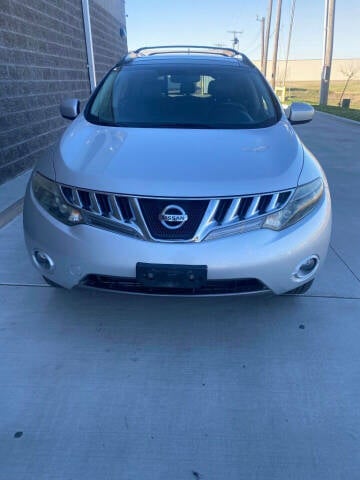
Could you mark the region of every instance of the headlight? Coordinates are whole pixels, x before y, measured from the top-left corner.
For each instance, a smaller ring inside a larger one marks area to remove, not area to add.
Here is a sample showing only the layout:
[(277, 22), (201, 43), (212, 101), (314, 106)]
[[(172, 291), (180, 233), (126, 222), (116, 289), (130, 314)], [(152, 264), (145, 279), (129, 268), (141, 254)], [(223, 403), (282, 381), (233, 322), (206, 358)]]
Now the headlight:
[(321, 178), (317, 178), (316, 180), (300, 186), (296, 190), (293, 196), (284, 208), (266, 217), (263, 227), (275, 230), (281, 230), (292, 225), (300, 220), (305, 216), (310, 213), (321, 198), (324, 190), (324, 185)]
[(61, 222), (72, 226), (83, 222), (83, 218), (80, 211), (67, 204), (61, 193), (61, 192), (57, 184), (38, 173), (35, 173), (32, 178), (32, 189), (35, 197), (41, 206), (51, 215)]

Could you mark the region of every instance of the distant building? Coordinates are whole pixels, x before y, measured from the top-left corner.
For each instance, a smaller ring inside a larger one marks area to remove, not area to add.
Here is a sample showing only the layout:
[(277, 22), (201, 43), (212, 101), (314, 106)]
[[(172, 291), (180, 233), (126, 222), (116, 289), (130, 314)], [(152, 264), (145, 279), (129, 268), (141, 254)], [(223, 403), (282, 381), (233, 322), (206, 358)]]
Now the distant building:
[[(319, 81), (320, 83), (322, 68), (322, 59), (312, 59), (304, 60), (289, 60), (287, 70), (287, 81)], [(346, 78), (341, 71), (343, 68), (352, 65), (360, 70), (360, 58), (354, 58), (352, 59), (333, 59), (331, 74), (331, 80), (335, 81), (342, 80), (346, 80)], [(277, 83), (281, 83), (283, 81), (285, 69), (285, 60), (279, 60), (277, 66)], [(270, 81), (272, 66), (272, 61), (268, 61), (267, 76)], [(260, 68), (260, 61), (253, 62)]]
[[(39, 156), (45, 154), (50, 146), (57, 140), (68, 123), (59, 116), (59, 105), (62, 97), (78, 97), (83, 103), (90, 95), (90, 86), (83, 14), (83, 0), (61, 0), (57, 1), (29, 0), (2, 2), (1, 18), (2, 28), (0, 34), (0, 183), (31, 167)], [(125, 32), (125, 13), (124, 0), (88, 0), (89, 6), (96, 76), (98, 82), (105, 73), (127, 50), (126, 36), (119, 34)]]

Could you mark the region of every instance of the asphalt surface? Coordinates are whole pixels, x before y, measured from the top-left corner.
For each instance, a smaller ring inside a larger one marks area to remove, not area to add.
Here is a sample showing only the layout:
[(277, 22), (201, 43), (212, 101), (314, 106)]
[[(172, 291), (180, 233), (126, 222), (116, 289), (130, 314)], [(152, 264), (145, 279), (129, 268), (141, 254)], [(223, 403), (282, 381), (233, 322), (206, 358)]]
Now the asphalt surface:
[(304, 297), (233, 297), (209, 299), (151, 298), (80, 291), (68, 292), (47, 287), (32, 267), (25, 253), (20, 216), (0, 230), (0, 480), (7, 480), (192, 480), (283, 480), (358, 479), (360, 466), (360, 256), (359, 176), (360, 126), (319, 114), (312, 123), (297, 128), (303, 140), (318, 157), (327, 173), (333, 198), (334, 224), (332, 243), (327, 262), (312, 289)]

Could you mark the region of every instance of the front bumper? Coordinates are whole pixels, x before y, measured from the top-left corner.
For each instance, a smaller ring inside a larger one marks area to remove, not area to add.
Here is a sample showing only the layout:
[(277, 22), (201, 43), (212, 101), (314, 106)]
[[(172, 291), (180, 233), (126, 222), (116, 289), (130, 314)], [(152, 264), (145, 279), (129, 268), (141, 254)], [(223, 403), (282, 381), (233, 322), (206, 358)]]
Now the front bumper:
[[(24, 228), (26, 244), (30, 255), (37, 250), (46, 252), (54, 262), (52, 271), (45, 271), (37, 265), (40, 273), (59, 285), (70, 289), (86, 281), (88, 286), (99, 287), (87, 280), (95, 276), (128, 279), (130, 283), (135, 281), (137, 262), (164, 264), (207, 265), (209, 282), (234, 280), (255, 279), (276, 294), (287, 292), (311, 280), (315, 273), (299, 280), (294, 274), (297, 266), (305, 259), (313, 255), (318, 256), (320, 268), (325, 259), (329, 243), (331, 230), (331, 201), (327, 188), (320, 204), (305, 218), (288, 229), (278, 232), (267, 229), (262, 229), (231, 236), (221, 239), (205, 241), (198, 243), (161, 243), (144, 241), (88, 225), (68, 226), (61, 223), (49, 215), (35, 200), (30, 187), (28, 187), (24, 208)], [(242, 293), (224, 290), (214, 294)], [(243, 293), (254, 293), (247, 288)]]

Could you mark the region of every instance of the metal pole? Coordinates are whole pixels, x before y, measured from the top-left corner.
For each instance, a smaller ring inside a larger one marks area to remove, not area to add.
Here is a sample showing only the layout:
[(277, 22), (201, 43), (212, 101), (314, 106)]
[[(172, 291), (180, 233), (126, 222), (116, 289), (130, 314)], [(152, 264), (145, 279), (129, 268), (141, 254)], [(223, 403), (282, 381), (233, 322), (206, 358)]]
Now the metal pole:
[(278, 0), (277, 13), (276, 25), (275, 30), (274, 49), (273, 54), (272, 67), (271, 84), (273, 88), (275, 88), (276, 78), (277, 61), (278, 49), (279, 33), (280, 29), (281, 13), (282, 4), (282, 0)]
[(284, 74), (283, 85), (285, 86), (288, 64), (289, 56), (291, 41), (293, 27), (294, 19), (295, 8), (296, 4), (296, 0), (293, 0), (292, 5), (291, 11), (291, 15), (289, 31), (288, 41), (286, 57), (285, 68)]
[(90, 16), (89, 5), (89, 0), (82, 0), (82, 7), (83, 19), (85, 34), (85, 39), (87, 54), (87, 63), (90, 85), (90, 89), (92, 93), (96, 86), (96, 78), (94, 57), (92, 36)]
[(327, 41), (327, 32), (328, 24), (327, 26), (328, 18), (328, 9), (329, 5), (328, 4), (328, 0), (325, 0), (324, 11), (324, 20), (323, 45), (323, 53), (322, 57), (323, 59), (325, 58), (325, 54)]
[(323, 63), (323, 67), (321, 80), (320, 95), (320, 105), (327, 105), (329, 89), (331, 70), (333, 50), (334, 31), (335, 13), (335, 0), (328, 0), (327, 7), (328, 7), (327, 12), (325, 12), (327, 19), (326, 38), (325, 51)]
[(267, 16), (266, 31), (265, 35), (264, 56), (264, 68), (263, 73), (265, 77), (266, 75), (267, 70), (268, 52), (270, 34), (272, 11), (273, 0), (269, 0), (269, 3)]
[(257, 17), (257, 21), (260, 21), (261, 23), (261, 70), (263, 74), (264, 72), (264, 50), (265, 44), (264, 46), (265, 40), (265, 18), (263, 17)]

